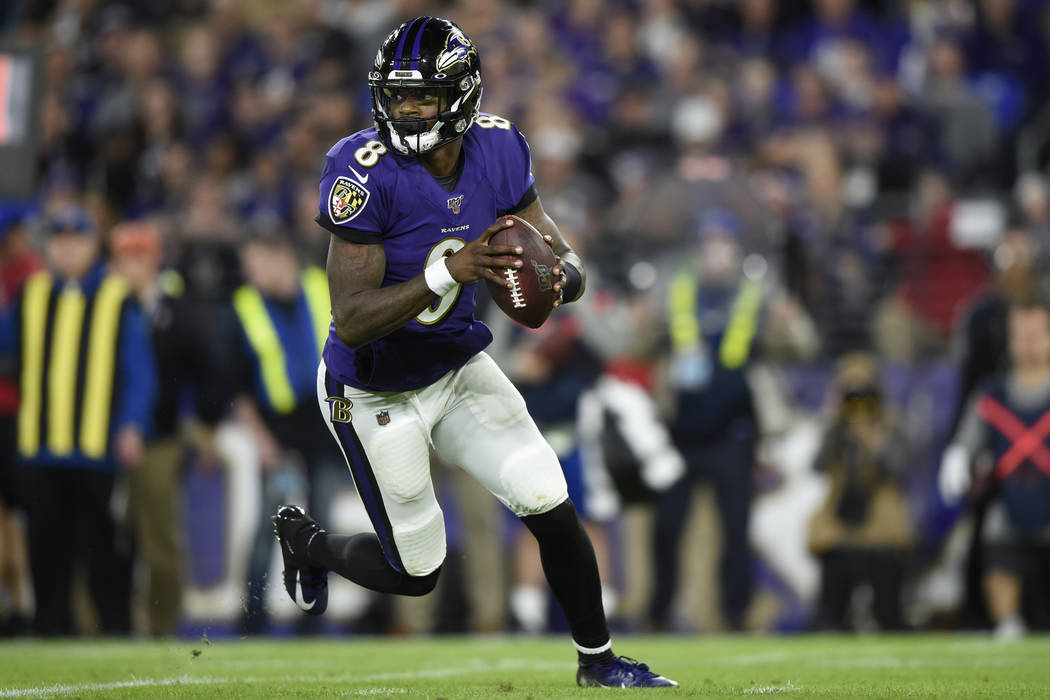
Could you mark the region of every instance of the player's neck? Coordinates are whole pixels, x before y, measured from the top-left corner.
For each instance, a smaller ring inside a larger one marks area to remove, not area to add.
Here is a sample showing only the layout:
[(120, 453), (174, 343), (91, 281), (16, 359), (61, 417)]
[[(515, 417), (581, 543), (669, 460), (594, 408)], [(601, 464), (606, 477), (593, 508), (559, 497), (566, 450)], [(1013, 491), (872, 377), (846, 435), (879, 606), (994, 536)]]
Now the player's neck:
[(456, 169), (462, 149), (462, 138), (457, 138), (449, 143), (421, 156), (420, 161), (431, 175), (435, 177), (445, 177), (452, 174)]

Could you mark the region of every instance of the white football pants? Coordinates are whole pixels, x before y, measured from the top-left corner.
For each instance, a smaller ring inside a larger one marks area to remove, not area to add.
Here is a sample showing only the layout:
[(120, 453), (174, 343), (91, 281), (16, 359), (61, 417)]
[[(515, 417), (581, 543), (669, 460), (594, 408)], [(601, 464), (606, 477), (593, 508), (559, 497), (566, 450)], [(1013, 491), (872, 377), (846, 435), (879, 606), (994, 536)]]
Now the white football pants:
[(414, 577), (429, 574), (442, 564), (446, 551), (444, 521), (431, 480), (429, 448), (450, 463), (462, 467), (518, 516), (548, 512), (567, 499), (567, 487), (558, 459), (533, 422), (518, 391), (490, 357), (482, 351), (463, 366), (422, 389), (398, 393), (374, 393), (344, 385), (328, 373), (324, 360), (319, 366), (317, 384), (319, 406), (334, 438), (340, 445), (354, 481), (391, 566)]

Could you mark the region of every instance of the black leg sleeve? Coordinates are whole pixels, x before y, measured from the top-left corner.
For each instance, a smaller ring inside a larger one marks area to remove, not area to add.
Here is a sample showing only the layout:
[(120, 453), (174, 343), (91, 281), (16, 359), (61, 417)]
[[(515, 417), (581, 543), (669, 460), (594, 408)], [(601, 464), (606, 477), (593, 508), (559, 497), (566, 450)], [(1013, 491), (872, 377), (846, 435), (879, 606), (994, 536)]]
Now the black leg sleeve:
[(581, 524), (571, 501), (567, 500), (547, 513), (522, 517), (522, 521), (538, 541), (543, 569), (553, 594), (563, 609), (575, 642), (580, 646), (592, 649), (600, 648), (609, 642), (610, 638), (601, 599), (601, 586), (597, 562), (591, 542)]
[(387, 561), (377, 536), (371, 532), (349, 536), (323, 533), (310, 540), (307, 556), (309, 564), (330, 570), (359, 585), (378, 592), (411, 596), (422, 596), (432, 591), (438, 579), (440, 568), (424, 576), (413, 576), (397, 571)]

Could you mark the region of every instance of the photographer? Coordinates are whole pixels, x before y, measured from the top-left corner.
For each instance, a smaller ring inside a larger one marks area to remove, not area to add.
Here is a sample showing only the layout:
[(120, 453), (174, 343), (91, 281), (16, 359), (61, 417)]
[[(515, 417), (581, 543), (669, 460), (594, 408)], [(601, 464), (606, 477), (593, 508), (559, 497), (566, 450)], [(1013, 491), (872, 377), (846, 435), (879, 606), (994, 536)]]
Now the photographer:
[(900, 598), (904, 557), (912, 543), (913, 532), (900, 487), (907, 458), (905, 441), (897, 419), (883, 401), (876, 360), (867, 354), (855, 353), (842, 358), (836, 372), (836, 409), (813, 467), (829, 477), (830, 489), (823, 505), (810, 522), (809, 545), (811, 552), (821, 560), (822, 573), (816, 625), (819, 629), (840, 629), (851, 626), (848, 613), (857, 587), (868, 583), (874, 594), (872, 613), (881, 630), (897, 629), (901, 627)]

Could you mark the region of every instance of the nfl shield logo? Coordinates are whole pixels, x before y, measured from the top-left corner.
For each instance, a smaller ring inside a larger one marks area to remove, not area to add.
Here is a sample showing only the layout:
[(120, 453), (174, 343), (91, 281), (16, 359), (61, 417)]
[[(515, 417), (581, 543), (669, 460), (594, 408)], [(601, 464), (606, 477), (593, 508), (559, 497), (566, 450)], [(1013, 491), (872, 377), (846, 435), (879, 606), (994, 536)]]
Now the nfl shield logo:
[(460, 195), (460, 196), (449, 198), (447, 202), (448, 207), (453, 213), (459, 215), (464, 195)]
[(383, 426), (387, 425), (390, 421), (390, 417), (388, 411), (381, 411), (376, 414), (376, 418), (378, 425)]

